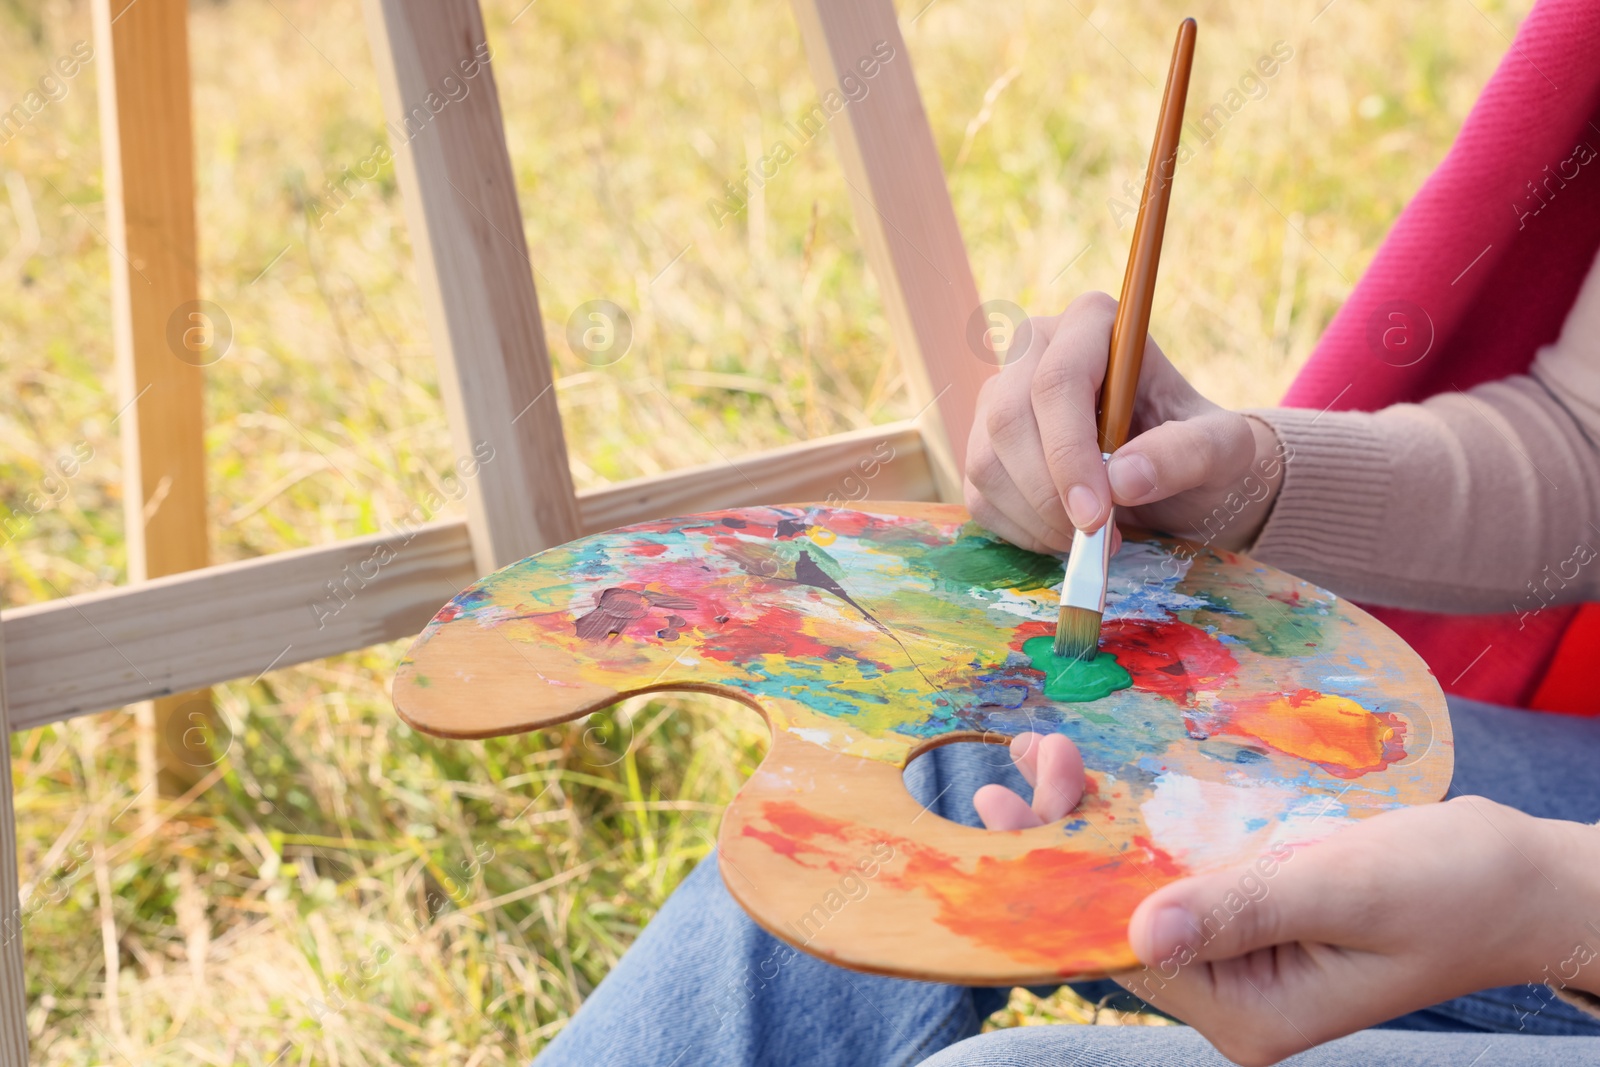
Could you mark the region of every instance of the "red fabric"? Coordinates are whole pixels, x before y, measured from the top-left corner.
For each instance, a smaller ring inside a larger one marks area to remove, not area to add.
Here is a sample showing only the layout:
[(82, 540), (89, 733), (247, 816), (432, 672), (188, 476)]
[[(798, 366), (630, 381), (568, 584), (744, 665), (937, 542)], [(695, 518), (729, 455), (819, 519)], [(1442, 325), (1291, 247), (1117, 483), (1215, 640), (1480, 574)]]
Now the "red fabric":
[[(1540, 346), (1555, 340), (1600, 244), (1600, 114), (1600, 4), (1592, 0), (1540, 0), (1525, 21), (1445, 158), (1401, 215), (1351, 296), (1334, 319), (1284, 399), (1286, 406), (1372, 411), (1524, 372)], [(1537, 694), (1561, 694), (1562, 710), (1595, 711), (1600, 695), (1580, 695), (1576, 671), (1600, 653), (1600, 617), (1571, 634), (1578, 645), (1562, 642), (1579, 608), (1546, 609), (1521, 625), (1508, 604), (1508, 615), (1454, 616), (1370, 608), (1419, 651), (1449, 693), (1502, 704), (1529, 706)], [(1580, 163), (1580, 142), (1592, 157)]]
[(1578, 611), (1563, 635), (1550, 668), (1530, 700), (1529, 706), (1543, 710), (1582, 715), (1600, 715), (1600, 701), (1597, 697), (1593, 669), (1597, 652), (1600, 648), (1600, 605), (1586, 603)]

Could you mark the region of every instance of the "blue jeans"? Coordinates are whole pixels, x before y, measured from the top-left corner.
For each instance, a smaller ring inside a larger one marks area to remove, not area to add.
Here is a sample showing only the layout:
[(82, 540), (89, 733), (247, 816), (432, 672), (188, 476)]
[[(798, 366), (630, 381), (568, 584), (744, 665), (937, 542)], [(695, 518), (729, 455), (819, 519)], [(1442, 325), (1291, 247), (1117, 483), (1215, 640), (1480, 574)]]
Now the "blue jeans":
[[(684, 881), (628, 953), (536, 1062), (539, 1067), (658, 1067), (908, 1065), (928, 1061), (928, 1067), (1227, 1064), (1197, 1033), (1188, 1027), (1033, 1026), (978, 1035), (985, 1018), (1008, 1002), (1008, 990), (944, 985), (863, 975), (835, 967), (776, 940), (753, 923), (726, 892), (713, 860), (706, 860)], [(1416, 1012), (1285, 1061), (1297, 1065), (1440, 1065), (1600, 1064), (1600, 1021), (1555, 998), (1546, 986), (1519, 986), (1484, 991)], [(1600, 821), (1600, 721), (1451, 702), (1457, 760), (1451, 794), (1481, 794), (1538, 816), (1588, 822)], [(970, 799), (977, 785), (996, 780), (1029, 794), (1001, 748), (966, 744), (939, 748), (914, 762), (905, 775), (911, 792), (943, 817), (977, 826)], [(1074, 987), (1094, 1001), (1121, 989), (1106, 981)]]

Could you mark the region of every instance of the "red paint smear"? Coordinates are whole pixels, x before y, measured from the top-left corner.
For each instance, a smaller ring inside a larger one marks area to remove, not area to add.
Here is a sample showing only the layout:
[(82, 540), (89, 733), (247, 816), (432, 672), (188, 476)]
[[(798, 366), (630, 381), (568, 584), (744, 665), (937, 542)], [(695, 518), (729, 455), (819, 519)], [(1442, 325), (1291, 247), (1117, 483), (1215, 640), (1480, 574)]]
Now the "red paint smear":
[(1231, 734), (1257, 740), (1281, 752), (1313, 762), (1337, 777), (1352, 779), (1380, 770), (1405, 757), (1405, 723), (1393, 713), (1374, 713), (1346, 698), (1325, 695), (1314, 690), (1302, 689), (1290, 694), (1269, 696), (1241, 702), (1220, 716), (1220, 724), (1209, 725), (1213, 734)]
[(782, 605), (760, 606), (749, 604), (717, 629), (717, 633), (702, 635), (699, 651), (705, 658), (732, 663), (756, 660), (765, 655), (779, 655), (793, 659), (813, 659), (827, 661), (850, 659), (869, 665), (884, 673), (892, 670), (892, 665), (867, 658), (860, 647), (843, 647), (826, 643), (803, 630), (802, 625), (809, 616), (803, 610)]
[(1134, 688), (1156, 693), (1183, 707), (1192, 706), (1197, 690), (1217, 688), (1237, 671), (1237, 661), (1218, 640), (1203, 630), (1178, 620), (1162, 622), (1134, 619), (1120, 619), (1105, 623), (1101, 633), (1101, 649), (1112, 656), (1132, 677)]
[(856, 511), (847, 511), (821, 510), (815, 514), (815, 525), (819, 526), (841, 536), (870, 539), (871, 532), (885, 528), (890, 525), (875, 517)]
[(893, 531), (893, 540), (929, 545), (947, 544), (947, 536), (939, 532), (936, 521), (902, 516), (884, 516), (844, 508), (838, 509), (821, 508), (812, 513), (814, 524), (841, 536), (883, 541), (889, 532)]
[[(1177, 620), (1158, 622), (1136, 619), (1121, 619), (1107, 622), (1102, 626), (1100, 648), (1111, 655), (1130, 675), (1135, 689), (1156, 693), (1181, 706), (1192, 706), (1197, 690), (1219, 687), (1238, 670), (1238, 663), (1222, 644), (1204, 630)], [(1020, 624), (1012, 631), (1009, 646), (1020, 653), (1026, 640), (1039, 636), (1055, 636), (1054, 622), (1032, 620)]]
[(641, 541), (633, 544), (630, 549), (631, 554), (641, 556), (653, 558), (662, 555), (668, 549), (664, 543)]
[(1022, 647), (1025, 642), (1035, 637), (1046, 636), (1055, 637), (1057, 627), (1055, 623), (1035, 620), (1022, 622), (1012, 631), (1009, 647), (1018, 653), (1022, 653)]
[(794, 860), (801, 850), (827, 857), (824, 867), (841, 873), (855, 866), (850, 856), (818, 847), (819, 838), (858, 846), (885, 842), (908, 860), (903, 871), (879, 874), (881, 883), (899, 890), (922, 892), (937, 904), (936, 920), (948, 930), (1016, 960), (1048, 968), (1065, 977), (1127, 964), (1126, 924), (1138, 903), (1156, 886), (1185, 874), (1174, 859), (1141, 837), (1120, 857), (1063, 848), (1040, 848), (1012, 858), (980, 857), (970, 871), (954, 856), (913, 840), (883, 836), (866, 826), (818, 815), (791, 801), (769, 801), (761, 808), (773, 832), (746, 826), (742, 832)]
[[(708, 659), (732, 663), (746, 662), (770, 655), (830, 661), (850, 658), (888, 674), (892, 665), (866, 657), (860, 650), (860, 640), (830, 644), (805, 631), (807, 620), (812, 618), (806, 605), (763, 602), (761, 594), (776, 583), (748, 574), (741, 583), (697, 560), (639, 559), (629, 566), (627, 589), (691, 600), (695, 606), (656, 609), (628, 624), (624, 636), (627, 640), (670, 641), (681, 638), (656, 637), (659, 631), (677, 629), (680, 634), (692, 629), (698, 652)], [(737, 538), (713, 535), (714, 544), (725, 540), (735, 548), (741, 547)], [(675, 625), (667, 619), (672, 613), (682, 616), (684, 624)], [(768, 552), (765, 547), (744, 542), (742, 548)]]
[(839, 857), (812, 843), (815, 838), (830, 838), (841, 843), (851, 841), (853, 829), (859, 837), (861, 828), (849, 823), (820, 816), (793, 802), (765, 802), (762, 813), (774, 830), (764, 830), (747, 825), (741, 829), (741, 835), (762, 841), (775, 852), (808, 867), (813, 865), (801, 863), (797, 854), (804, 852), (827, 857), (825, 867), (830, 870), (841, 870)]
[(824, 835), (842, 841), (849, 841), (856, 824), (819, 815), (793, 801), (768, 802), (763, 805), (763, 815), (778, 831), (791, 837), (812, 838)]
[(777, 833), (747, 826), (742, 829), (743, 836), (754, 838), (768, 845), (773, 851), (798, 863), (800, 862), (798, 854), (803, 851), (809, 853), (824, 854), (823, 850)]

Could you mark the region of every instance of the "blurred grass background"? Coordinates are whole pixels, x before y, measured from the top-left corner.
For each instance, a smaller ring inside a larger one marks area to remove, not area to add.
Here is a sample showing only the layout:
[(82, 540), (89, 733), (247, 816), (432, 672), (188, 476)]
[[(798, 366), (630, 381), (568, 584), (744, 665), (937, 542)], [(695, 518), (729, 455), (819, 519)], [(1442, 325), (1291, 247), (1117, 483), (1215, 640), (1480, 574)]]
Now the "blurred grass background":
[[(720, 808), (758, 761), (765, 742), (753, 713), (711, 700), (634, 700), (584, 726), (479, 744), (416, 737), (392, 715), (385, 690), (401, 647), (387, 646), (216, 688), (230, 749), (204, 792), (174, 804), (135, 794), (131, 716), (114, 711), (13, 738), (34, 1057), (37, 1064), (524, 1063), (557, 1031), (712, 841)], [(910, 0), (900, 16), (982, 292), (1049, 313), (1086, 288), (1117, 290), (1131, 227), (1124, 182), (1140, 180), (1175, 21), (1190, 13), (1202, 24), (1190, 114), (1216, 104), (1280, 40), (1294, 54), (1180, 171), (1152, 332), (1205, 393), (1232, 406), (1274, 402), (1410, 195), (1441, 156), (1530, 0), (1167, 2)], [(866, 271), (828, 137), (816, 139), (736, 218), (719, 227), (707, 203), (816, 98), (788, 5), (747, 0), (484, 0), (490, 37), (576, 479), (583, 488), (911, 415), (874, 281)], [(358, 0), (198, 0), (190, 7), (204, 296), (226, 308), (236, 332), (232, 352), (207, 372), (208, 468), (214, 558), (232, 560), (374, 532), (438, 486), (451, 456), (392, 170), (387, 168), (329, 217), (308, 209), (333, 177), (367, 159), (386, 138)], [(12, 606), (115, 584), (125, 576), (94, 63), (0, 150), (0, 515), (47, 503), (0, 551), (0, 600)], [(85, 0), (2, 0), (0, 11), (0, 110), (24, 99), (54, 59), (93, 37)], [(563, 341), (568, 314), (602, 297), (628, 309), (636, 335), (626, 358), (600, 369), (575, 358)], [(1094, 1020), (1094, 1010), (1065, 994), (1043, 1001), (1020, 992), (991, 1025)], [(85, 460), (73, 478), (51, 478), (58, 456)]]

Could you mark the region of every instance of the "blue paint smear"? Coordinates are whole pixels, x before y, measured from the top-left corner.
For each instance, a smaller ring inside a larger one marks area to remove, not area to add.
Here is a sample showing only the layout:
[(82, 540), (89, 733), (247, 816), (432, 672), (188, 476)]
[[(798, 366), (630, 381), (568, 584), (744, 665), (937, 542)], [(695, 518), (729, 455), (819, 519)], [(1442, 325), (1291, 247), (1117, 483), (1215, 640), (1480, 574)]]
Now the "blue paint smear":
[(492, 595), (489, 589), (481, 587), (473, 587), (458, 593), (450, 602), (463, 614), (470, 613), (486, 601), (490, 600)]
[(1029, 694), (1029, 687), (1025, 685), (996, 682), (984, 682), (973, 690), (972, 694), (980, 707), (997, 707), (1014, 710), (1022, 706)]
[(832, 717), (848, 719), (860, 714), (864, 705), (883, 706), (903, 698), (903, 694), (893, 694), (850, 689), (828, 684), (817, 670), (770, 671), (763, 664), (746, 664), (751, 692), (768, 696), (779, 696), (798, 700), (802, 698), (808, 707)]

